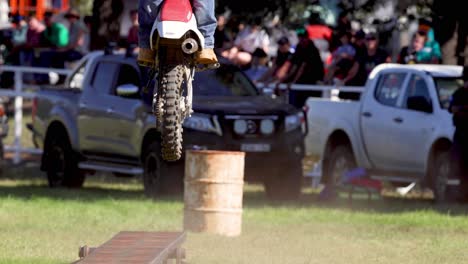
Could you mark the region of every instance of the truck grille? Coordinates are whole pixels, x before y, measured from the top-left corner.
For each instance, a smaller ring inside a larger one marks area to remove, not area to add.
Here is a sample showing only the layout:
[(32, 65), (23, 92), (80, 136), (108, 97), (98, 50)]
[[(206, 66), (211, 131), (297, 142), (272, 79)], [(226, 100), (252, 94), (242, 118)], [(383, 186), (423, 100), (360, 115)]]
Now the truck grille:
[(278, 116), (247, 116), (239, 115), (235, 116), (233, 115), (231, 116), (226, 116), (225, 119), (227, 120), (228, 126), (233, 134), (238, 137), (258, 137), (271, 136), (277, 131), (279, 127)]

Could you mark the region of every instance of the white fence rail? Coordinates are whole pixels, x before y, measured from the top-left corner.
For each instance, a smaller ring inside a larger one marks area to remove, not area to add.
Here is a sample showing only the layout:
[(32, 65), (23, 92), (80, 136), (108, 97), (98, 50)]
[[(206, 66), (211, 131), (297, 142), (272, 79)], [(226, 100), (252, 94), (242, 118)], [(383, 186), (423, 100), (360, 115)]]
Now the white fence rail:
[[(350, 86), (328, 85), (312, 85), (294, 84), (290, 86), (291, 90), (296, 91), (300, 91), (304, 92), (311, 91), (322, 91), (322, 98), (330, 99), (334, 100), (338, 100), (339, 93), (340, 91), (345, 92), (352, 92), (361, 93), (364, 91), (364, 87), (358, 86)], [(262, 83), (258, 83), (258, 87), (269, 93), (273, 93), (274, 89), (275, 89), (275, 85), (270, 85), (266, 86)], [(277, 87), (283, 91), (288, 89), (288, 84), (281, 84)]]
[[(21, 161), (21, 153), (37, 154), (41, 154), (42, 150), (34, 148), (26, 148), (22, 147), (21, 140), (23, 125), (23, 98), (35, 98), (35, 92), (25, 92), (25, 88), (36, 90), (39, 86), (29, 85), (25, 85), (23, 81), (24, 74), (44, 74), (55, 73), (59, 75), (69, 75), (72, 70), (64, 69), (42, 68), (32, 67), (12, 66), (0, 65), (0, 73), (5, 72), (10, 72), (14, 73), (14, 90), (10, 89), (4, 89), (0, 88), (0, 96), (11, 97), (15, 97), (14, 106), (14, 144), (5, 146), (6, 151), (14, 152), (14, 156), (13, 160), (14, 164), (19, 164)], [(338, 98), (339, 91), (354, 92), (362, 92), (364, 87), (345, 87), (335, 86), (313, 85), (305, 85), (295, 84), (290, 86), (293, 91), (322, 91), (322, 98), (331, 98), (332, 100)], [(264, 86), (262, 83), (257, 86), (273, 91), (276, 87), (274, 85)], [(281, 84), (277, 87), (282, 90), (286, 90), (288, 86), (285, 84)]]
[[(43, 153), (40, 149), (22, 147), (21, 140), (23, 125), (23, 98), (35, 98), (35, 92), (26, 92), (24, 91), (26, 87), (23, 81), (23, 77), (25, 73), (34, 74), (48, 74), (52, 72), (61, 75), (66, 75), (70, 74), (71, 70), (65, 69), (42, 68), (30, 67), (14, 66), (0, 65), (0, 73), (6, 72), (10, 72), (14, 73), (14, 90), (8, 89), (0, 89), (0, 96), (11, 97), (15, 97), (14, 106), (14, 141), (13, 146), (5, 146), (5, 150), (14, 152), (13, 163), (18, 165), (21, 161), (21, 153), (38, 154)], [(37, 88), (37, 86), (28, 85), (27, 88)]]

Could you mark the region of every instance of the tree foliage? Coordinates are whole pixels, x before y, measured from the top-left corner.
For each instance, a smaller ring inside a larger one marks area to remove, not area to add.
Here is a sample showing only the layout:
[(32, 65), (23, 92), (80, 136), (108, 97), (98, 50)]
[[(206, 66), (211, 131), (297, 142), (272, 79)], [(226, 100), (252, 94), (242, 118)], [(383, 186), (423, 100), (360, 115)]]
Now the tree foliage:
[(75, 8), (83, 15), (88, 15), (92, 13), (93, 1), (94, 0), (73, 0), (72, 2), (71, 0), (71, 5)]

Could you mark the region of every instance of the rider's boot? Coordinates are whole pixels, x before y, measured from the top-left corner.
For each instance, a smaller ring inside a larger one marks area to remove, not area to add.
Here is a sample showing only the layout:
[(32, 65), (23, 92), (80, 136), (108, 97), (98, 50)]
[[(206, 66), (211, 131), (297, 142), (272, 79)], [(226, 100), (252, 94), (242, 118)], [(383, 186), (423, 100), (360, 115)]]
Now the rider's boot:
[(139, 51), (137, 61), (139, 65), (149, 67), (153, 67), (155, 62), (156, 53), (154, 50), (147, 48), (140, 48)]
[(209, 65), (213, 65), (218, 63), (218, 60), (216, 55), (213, 49), (211, 48), (206, 48), (196, 53), (195, 59), (198, 64)]

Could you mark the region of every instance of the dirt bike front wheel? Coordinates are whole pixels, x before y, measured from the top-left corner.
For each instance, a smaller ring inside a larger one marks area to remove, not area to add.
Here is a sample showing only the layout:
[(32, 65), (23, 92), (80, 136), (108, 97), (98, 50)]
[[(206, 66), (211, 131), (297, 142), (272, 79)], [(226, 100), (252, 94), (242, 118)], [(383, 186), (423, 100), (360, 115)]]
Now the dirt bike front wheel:
[(182, 65), (174, 65), (172, 66), (163, 66), (160, 75), (160, 82), (159, 86), (160, 98), (162, 101), (162, 109), (159, 110), (163, 112), (159, 116), (163, 119), (159, 121), (161, 128), (161, 138), (162, 136), (161, 150), (162, 158), (167, 161), (176, 161), (180, 159), (182, 155), (182, 143), (183, 139), (182, 134), (183, 130), (182, 126), (183, 118), (183, 112), (181, 108), (182, 85), (184, 78), (184, 71), (185, 67)]

